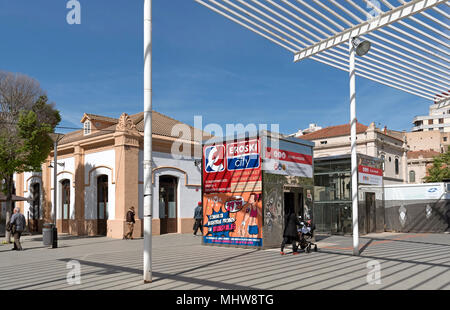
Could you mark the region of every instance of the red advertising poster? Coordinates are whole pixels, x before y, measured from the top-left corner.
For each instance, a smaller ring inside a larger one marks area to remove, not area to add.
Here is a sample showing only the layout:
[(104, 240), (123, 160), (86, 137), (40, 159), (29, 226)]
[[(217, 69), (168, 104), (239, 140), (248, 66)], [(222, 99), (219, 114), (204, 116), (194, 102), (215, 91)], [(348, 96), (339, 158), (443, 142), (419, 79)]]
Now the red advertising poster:
[(260, 143), (259, 139), (251, 139), (229, 143), (222, 143), (204, 146), (203, 151), (203, 187), (204, 193), (216, 193), (231, 192), (244, 188), (250, 183), (256, 183), (261, 181), (261, 170)]
[(247, 246), (262, 246), (262, 212), (260, 139), (248, 139), (241, 141), (207, 145), (203, 149), (203, 196), (204, 224), (203, 239), (204, 243), (223, 244)]
[(240, 193), (226, 193), (206, 194), (203, 199), (204, 217), (203, 223), (204, 223), (203, 233), (204, 243), (226, 244), (252, 246), (262, 246), (262, 196), (261, 192), (244, 192)]

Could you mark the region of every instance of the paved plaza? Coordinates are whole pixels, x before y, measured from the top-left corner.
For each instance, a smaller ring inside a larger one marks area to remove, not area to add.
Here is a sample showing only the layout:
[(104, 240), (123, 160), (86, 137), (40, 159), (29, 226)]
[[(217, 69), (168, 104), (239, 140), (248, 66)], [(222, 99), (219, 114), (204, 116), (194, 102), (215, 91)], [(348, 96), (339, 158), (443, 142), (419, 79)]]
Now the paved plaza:
[[(382, 289), (390, 290), (401, 289), (450, 290), (450, 234), (405, 234), (384, 233), (362, 236), (361, 241), (361, 257), (352, 256), (352, 236), (318, 236), (319, 251), (315, 252), (281, 256), (278, 249), (261, 250), (211, 246), (202, 246), (200, 237), (189, 235), (172, 234), (153, 237), (153, 283), (142, 284), (143, 239), (127, 240), (117, 240), (104, 237), (83, 238), (60, 235), (59, 248), (51, 249), (43, 246), (41, 235), (23, 237), (24, 252), (11, 251), (12, 245), (0, 245), (0, 290), (15, 289), (27, 290), (42, 289), (50, 290), (59, 289), (124, 289), (139, 290), (143, 289), (160, 290), (210, 290), (214, 289), (229, 290), (292, 290), (331, 289), (335, 290)], [(81, 284), (68, 284), (67, 277), (73, 260), (78, 261), (81, 267)], [(379, 263), (381, 279), (381, 284), (368, 284), (368, 277), (373, 280), (374, 269), (368, 268), (367, 262)]]

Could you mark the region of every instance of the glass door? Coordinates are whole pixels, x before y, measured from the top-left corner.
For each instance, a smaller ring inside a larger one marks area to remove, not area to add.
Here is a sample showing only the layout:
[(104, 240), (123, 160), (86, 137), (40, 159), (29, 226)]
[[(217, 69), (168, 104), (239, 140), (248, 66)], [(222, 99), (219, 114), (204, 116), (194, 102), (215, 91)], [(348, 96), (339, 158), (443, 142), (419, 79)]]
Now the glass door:
[(177, 228), (177, 178), (170, 176), (161, 176), (159, 183), (159, 194), (160, 224), (161, 234), (170, 233), (175, 233), (178, 231)]
[(62, 233), (69, 233), (69, 229), (70, 209), (70, 181), (66, 179), (61, 182), (62, 192)]
[(107, 235), (107, 223), (108, 193), (108, 176), (102, 175), (97, 178), (97, 235)]

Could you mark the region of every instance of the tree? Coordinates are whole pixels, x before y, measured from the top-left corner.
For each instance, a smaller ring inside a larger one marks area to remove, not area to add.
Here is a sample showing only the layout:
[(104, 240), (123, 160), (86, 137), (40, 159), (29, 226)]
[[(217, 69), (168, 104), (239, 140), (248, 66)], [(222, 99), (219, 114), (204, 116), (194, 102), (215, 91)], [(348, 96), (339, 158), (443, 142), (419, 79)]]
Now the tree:
[[(25, 75), (4, 72), (0, 72), (0, 175), (1, 189), (6, 197), (6, 223), (10, 219), (12, 208), (12, 196), (14, 189), (13, 174), (29, 171), (41, 171), (41, 166), (51, 151), (53, 143), (49, 135), (61, 120), (59, 112), (54, 107), (54, 103), (48, 103), (48, 98), (37, 81)], [(6, 231), (6, 241), (10, 243), (10, 234)]]
[(427, 168), (427, 175), (424, 179), (425, 183), (438, 182), (442, 182), (446, 180), (450, 179), (450, 146), (449, 146), (446, 153), (441, 154), (438, 156), (434, 157), (433, 161), (433, 165)]

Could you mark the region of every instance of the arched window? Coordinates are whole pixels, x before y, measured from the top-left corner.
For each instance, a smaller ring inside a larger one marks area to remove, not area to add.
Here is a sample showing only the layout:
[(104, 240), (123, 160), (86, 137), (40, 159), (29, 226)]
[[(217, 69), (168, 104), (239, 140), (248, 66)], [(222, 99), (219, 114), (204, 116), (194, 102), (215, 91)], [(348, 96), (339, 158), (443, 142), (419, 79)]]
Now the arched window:
[(395, 174), (398, 175), (399, 173), (399, 159), (397, 158), (395, 158)]
[(415, 171), (411, 170), (409, 173), (409, 182), (411, 183), (415, 183)]

